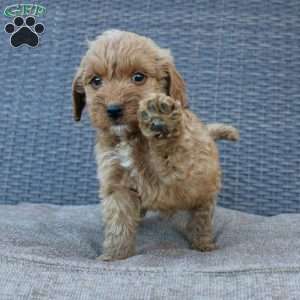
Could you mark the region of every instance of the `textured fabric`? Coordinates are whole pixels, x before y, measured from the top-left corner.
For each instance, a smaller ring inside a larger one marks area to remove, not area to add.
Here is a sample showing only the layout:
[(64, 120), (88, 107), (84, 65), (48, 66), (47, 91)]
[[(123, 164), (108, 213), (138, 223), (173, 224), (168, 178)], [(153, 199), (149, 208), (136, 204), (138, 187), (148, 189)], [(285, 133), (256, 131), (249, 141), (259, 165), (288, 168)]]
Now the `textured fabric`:
[(102, 241), (101, 207), (96, 205), (76, 206), (61, 206), (23, 203), (16, 206), (2, 205), (0, 212), (0, 300), (33, 299), (85, 300), (106, 299), (200, 299), (207, 300), (222, 299), (226, 300), (261, 299), (300, 299), (300, 218), (298, 214), (269, 217), (254, 216), (221, 208), (216, 209), (215, 236), (220, 249), (209, 253), (202, 253), (190, 250), (184, 238), (177, 229), (185, 218), (179, 217), (173, 221), (163, 220), (152, 213), (143, 220), (138, 233), (136, 256), (120, 261), (104, 263), (94, 259), (101, 253), (100, 245)]
[[(40, 46), (34, 49), (24, 46), (15, 49), (10, 47), (8, 34), (0, 29), (0, 87), (1, 91), (0, 130), (0, 203), (13, 203), (24, 201), (63, 204), (78, 204), (97, 203), (98, 186), (93, 151), (93, 133), (86, 113), (82, 123), (76, 125), (72, 119), (71, 96), (71, 83), (75, 69), (86, 49), (86, 41), (93, 38), (106, 29), (115, 28), (137, 32), (151, 37), (163, 47), (169, 47), (173, 52), (179, 69), (187, 83), (191, 108), (205, 121), (229, 122), (241, 129), (241, 143), (235, 144), (222, 142), (220, 146), (224, 177), (224, 185), (219, 201), (221, 205), (250, 212), (269, 215), (281, 212), (300, 212), (300, 60), (300, 0), (273, 0), (267, 1), (255, 0), (177, 1), (165, 0), (141, 1), (137, 0), (123, 1), (110, 0), (72, 1), (33, 1), (42, 4), (47, 8), (46, 16), (37, 20), (45, 25), (45, 31), (41, 36)], [(12, 0), (1, 0), (1, 10), (12, 4)], [(11, 20), (1, 15), (0, 19), (2, 27)]]

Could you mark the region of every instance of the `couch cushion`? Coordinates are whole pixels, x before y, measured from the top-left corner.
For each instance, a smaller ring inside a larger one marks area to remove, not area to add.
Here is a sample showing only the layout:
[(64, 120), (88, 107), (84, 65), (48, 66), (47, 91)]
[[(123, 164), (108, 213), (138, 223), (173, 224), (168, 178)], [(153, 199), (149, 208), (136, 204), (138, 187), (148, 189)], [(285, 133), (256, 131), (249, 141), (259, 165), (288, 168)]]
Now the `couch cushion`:
[(215, 222), (215, 237), (221, 249), (210, 253), (200, 253), (189, 249), (186, 241), (180, 232), (185, 217), (180, 215), (171, 221), (162, 219), (153, 213), (147, 215), (140, 227), (137, 239), (137, 254), (129, 259), (106, 263), (94, 259), (101, 253), (102, 229), (100, 205), (73, 206), (61, 206), (42, 204), (20, 204), (15, 206), (11, 205), (0, 205), (0, 299), (169, 299), (246, 299), (250, 298), (263, 299), (270, 297), (281, 299), (295, 299), (300, 297), (300, 216), (296, 214), (270, 217), (257, 216), (217, 207)]

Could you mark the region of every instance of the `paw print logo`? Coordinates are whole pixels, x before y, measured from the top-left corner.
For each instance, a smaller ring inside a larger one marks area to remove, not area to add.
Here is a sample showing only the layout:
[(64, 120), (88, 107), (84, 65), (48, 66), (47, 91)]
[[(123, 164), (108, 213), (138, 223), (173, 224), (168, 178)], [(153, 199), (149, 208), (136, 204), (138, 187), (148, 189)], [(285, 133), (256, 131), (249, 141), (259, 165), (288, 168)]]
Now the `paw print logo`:
[(22, 45), (27, 45), (31, 47), (37, 47), (39, 43), (39, 34), (42, 34), (44, 31), (44, 26), (41, 22), (36, 24), (36, 19), (32, 16), (28, 16), (24, 21), (24, 17), (18, 16), (14, 18), (13, 23), (9, 23), (5, 25), (5, 31), (11, 35), (10, 40), (12, 47), (18, 47)]

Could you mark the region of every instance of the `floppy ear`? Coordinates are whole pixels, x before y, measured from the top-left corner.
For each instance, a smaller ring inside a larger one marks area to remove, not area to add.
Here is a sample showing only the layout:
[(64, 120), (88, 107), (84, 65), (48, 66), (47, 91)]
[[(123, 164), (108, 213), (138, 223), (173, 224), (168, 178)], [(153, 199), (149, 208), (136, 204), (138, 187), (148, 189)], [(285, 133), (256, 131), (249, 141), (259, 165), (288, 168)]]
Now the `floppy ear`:
[(173, 63), (169, 63), (167, 73), (168, 71), (168, 95), (175, 99), (175, 100), (179, 100), (184, 108), (188, 107), (186, 91), (185, 85), (184, 81), (179, 73), (176, 69), (175, 65)]
[(74, 116), (75, 121), (80, 121), (82, 112), (85, 106), (86, 101), (85, 100), (85, 94), (83, 82), (82, 77), (82, 67), (80, 67), (75, 76), (72, 85), (73, 106), (73, 110)]

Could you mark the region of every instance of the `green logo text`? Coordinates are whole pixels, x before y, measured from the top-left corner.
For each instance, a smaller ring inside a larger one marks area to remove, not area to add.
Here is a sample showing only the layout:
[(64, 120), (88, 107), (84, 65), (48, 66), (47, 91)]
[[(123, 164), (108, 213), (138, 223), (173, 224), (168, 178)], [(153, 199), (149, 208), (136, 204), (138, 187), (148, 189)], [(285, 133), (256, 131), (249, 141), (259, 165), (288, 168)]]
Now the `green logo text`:
[(40, 17), (46, 13), (46, 9), (44, 6), (36, 4), (13, 4), (15, 5), (11, 5), (5, 8), (4, 13), (5, 16), (8, 17), (23, 16), (32, 15)]

